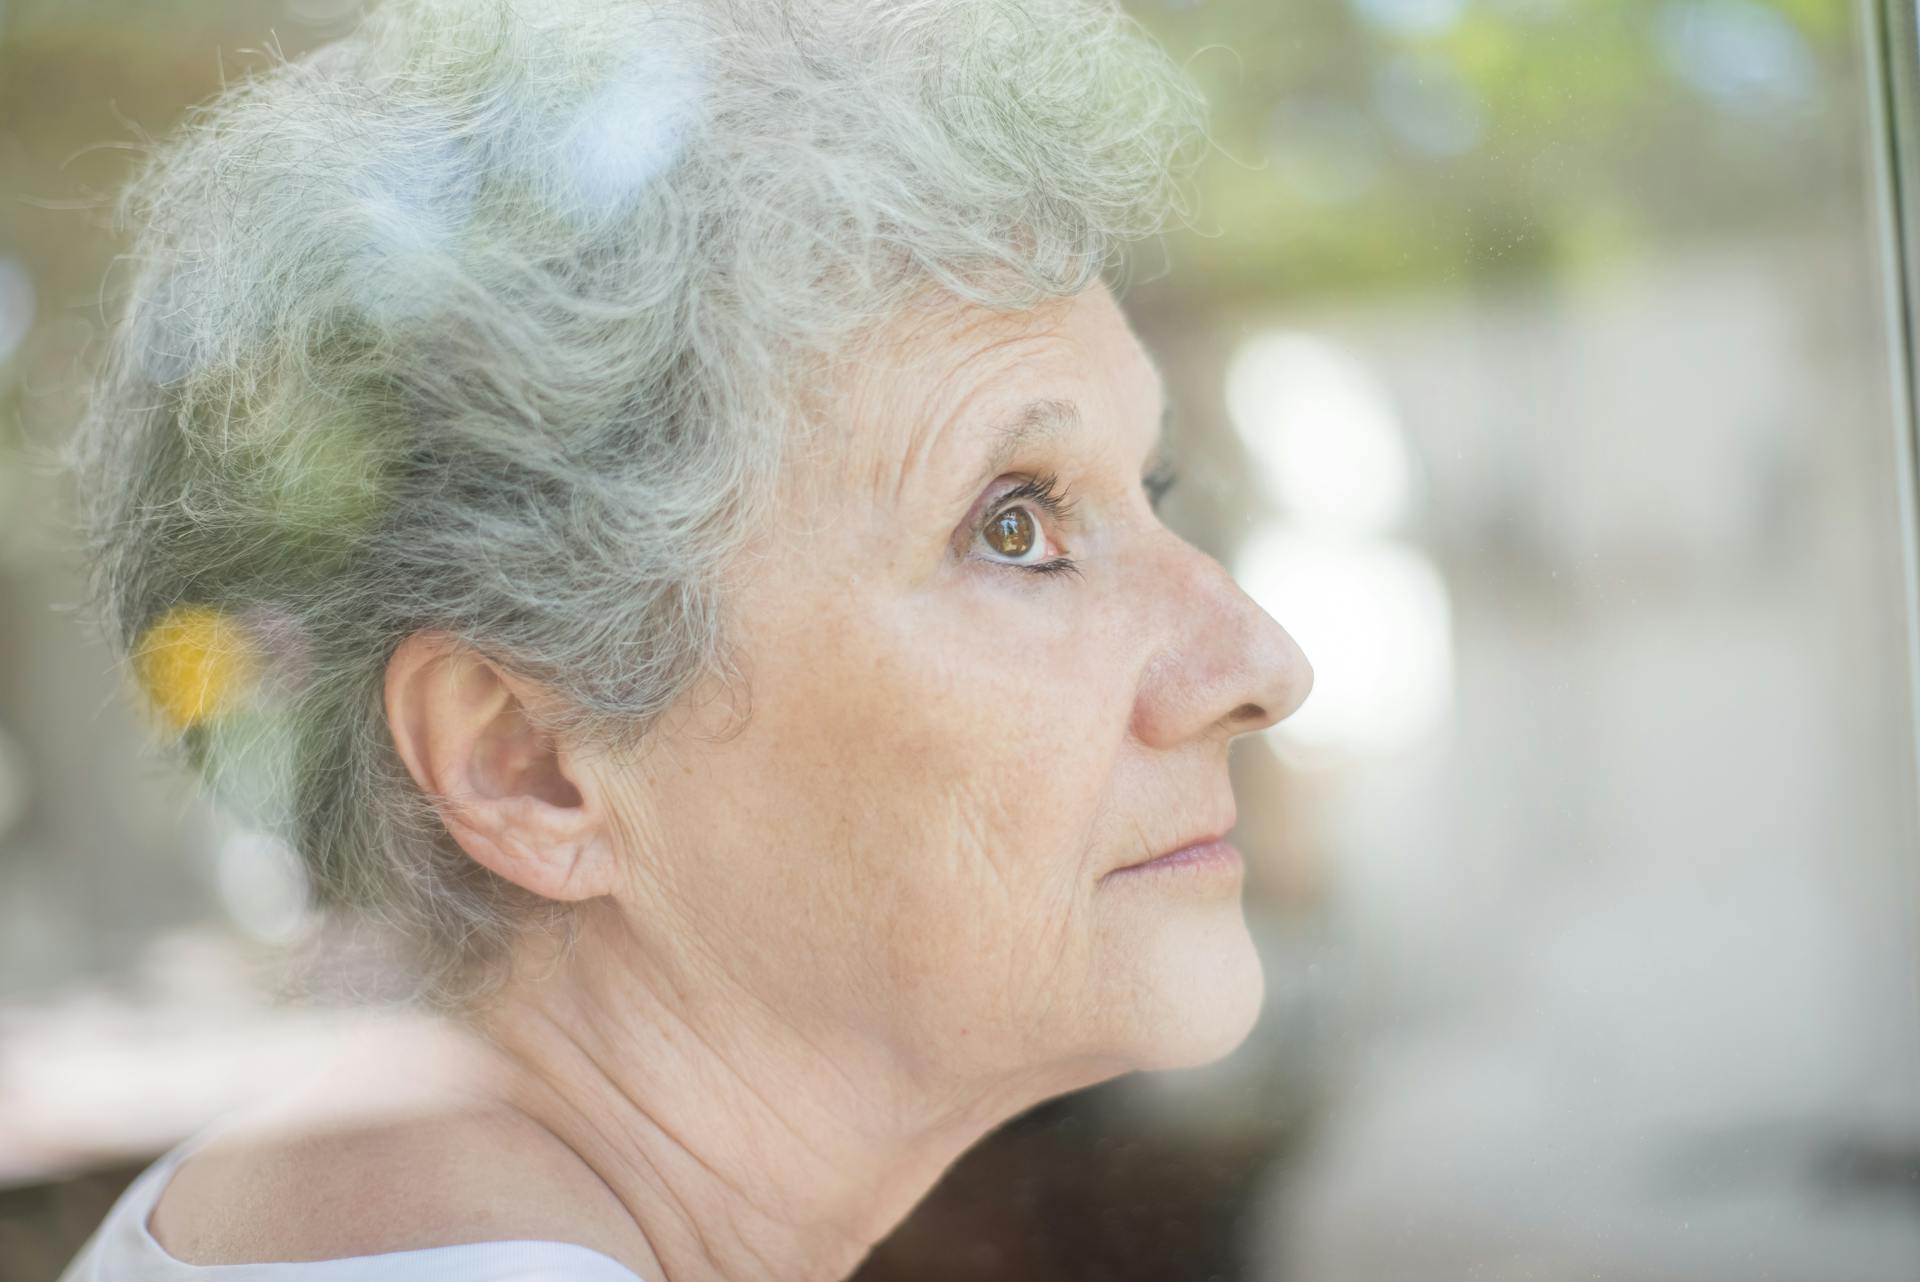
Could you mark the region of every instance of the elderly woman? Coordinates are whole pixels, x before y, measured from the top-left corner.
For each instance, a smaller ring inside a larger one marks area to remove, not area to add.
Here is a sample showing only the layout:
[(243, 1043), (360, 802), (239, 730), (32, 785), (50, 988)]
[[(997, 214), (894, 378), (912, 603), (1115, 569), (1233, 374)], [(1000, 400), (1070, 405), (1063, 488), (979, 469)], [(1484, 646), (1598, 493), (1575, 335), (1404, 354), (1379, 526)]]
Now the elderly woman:
[(1199, 96), (1129, 19), (1104, 0), (390, 0), (348, 38), (229, 89), (148, 160), (122, 207), (134, 230), (126, 308), (72, 451), (99, 617), (170, 737), (222, 802), (299, 853), (316, 906), (409, 981), (341, 1061), (175, 1148), (131, 1186), (64, 1276), (91, 1279), (842, 1279), (982, 1134), (1038, 1101), (1125, 1073), (1215, 1060), (1248, 1034), (1264, 990), (1243, 917), (1228, 746), (1296, 709), (1312, 677), (1296, 645), (1214, 562), (1159, 522), (1166, 389), (1103, 279), (1123, 244), (1163, 229), (1204, 130)]

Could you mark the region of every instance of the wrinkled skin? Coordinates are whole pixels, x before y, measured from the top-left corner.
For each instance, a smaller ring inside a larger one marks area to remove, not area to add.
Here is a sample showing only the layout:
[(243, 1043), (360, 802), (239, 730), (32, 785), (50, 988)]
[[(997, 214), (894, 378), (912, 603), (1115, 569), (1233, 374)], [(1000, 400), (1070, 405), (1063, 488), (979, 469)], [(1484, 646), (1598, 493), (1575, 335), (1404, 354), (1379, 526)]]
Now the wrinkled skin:
[[(771, 1002), (824, 1028), (864, 1030), (917, 1080), (962, 1092), (986, 1076), (1015, 1075), (1066, 1086), (1120, 1070), (1204, 1062), (1236, 1046), (1257, 1014), (1262, 985), (1235, 886), (1199, 879), (1108, 879), (1101, 874), (1232, 824), (1227, 743), (1289, 714), (1305, 696), (1312, 673), (1294, 642), (1208, 558), (1159, 523), (1141, 483), (1161, 424), (1162, 388), (1109, 292), (1099, 287), (1065, 304), (1013, 319), (976, 311), (915, 327), (892, 369), (863, 369), (844, 403), (848, 451), (799, 478), (787, 521), (734, 591), (752, 697), (745, 729), (726, 741), (678, 747), (623, 792), (621, 813), (648, 815), (623, 847), (672, 851), (667, 870), (633, 857), (634, 902), (679, 907), (676, 929), (728, 942), (723, 964)], [(978, 534), (990, 506), (1022, 477), (1053, 472), (1077, 504), (1068, 529), (1027, 504), (1054, 549), (1071, 552), (1084, 574), (1044, 576), (993, 562), (1011, 560)], [(989, 429), (1032, 398), (1065, 398), (1081, 405), (1082, 431), (1011, 458), (979, 493), (959, 489), (980, 465)]]
[[(572, 1241), (609, 1254), (648, 1282), (843, 1279), (989, 1128), (1038, 1100), (1130, 1070), (1206, 1063), (1238, 1045), (1258, 1015), (1264, 986), (1241, 910), (1239, 870), (1113, 872), (1232, 825), (1228, 745), (1289, 715), (1308, 694), (1312, 670), (1287, 633), (1239, 590), (1220, 565), (1160, 524), (1142, 484), (1162, 417), (1159, 379), (1104, 286), (1025, 315), (948, 311), (902, 326), (884, 360), (849, 366), (830, 400), (841, 435), (789, 471), (780, 522), (738, 566), (727, 595), (744, 687), (696, 690), (648, 752), (631, 760), (542, 739), (525, 712), (543, 693), (442, 637), (412, 636), (389, 662), (384, 701), (398, 751), (465, 851), (500, 876), (575, 907), (581, 931), (571, 955), (529, 934), (508, 990), (466, 1019), (368, 1038), (359, 1053), (273, 1113), (203, 1150), (176, 1173), (151, 1221), (162, 1245), (193, 1263), (320, 1259), (508, 1237)], [(1028, 442), (970, 488), (997, 422), (1035, 397), (1077, 402), (1079, 431)], [(1011, 486), (1053, 472), (1074, 505), (1064, 521), (1027, 499), (1027, 540), (990, 538)], [(1040, 575), (1012, 563), (1064, 557), (1081, 573)]]

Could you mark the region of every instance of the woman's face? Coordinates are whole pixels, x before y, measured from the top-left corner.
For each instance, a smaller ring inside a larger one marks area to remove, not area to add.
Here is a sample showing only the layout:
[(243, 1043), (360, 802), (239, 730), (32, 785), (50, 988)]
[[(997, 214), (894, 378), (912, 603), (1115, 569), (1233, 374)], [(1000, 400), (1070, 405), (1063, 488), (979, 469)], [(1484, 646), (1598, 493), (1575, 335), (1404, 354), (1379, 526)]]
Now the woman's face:
[[(1159, 523), (1142, 480), (1155, 461), (1164, 392), (1109, 292), (1102, 286), (1026, 317), (957, 311), (902, 338), (890, 361), (849, 371), (836, 403), (842, 442), (796, 470), (783, 524), (745, 565), (730, 597), (745, 697), (704, 703), (614, 789), (616, 829), (633, 881), (623, 907), (637, 939), (697, 940), (700, 956), (812, 1035), (871, 1046), (918, 1084), (994, 1078), (1066, 1090), (1123, 1070), (1203, 1063), (1236, 1047), (1257, 1017), (1264, 981), (1243, 920), (1239, 867), (1114, 871), (1232, 827), (1228, 742), (1289, 715), (1306, 696), (1312, 670), (1288, 634), (1238, 589), (1222, 567)], [(1071, 510), (1008, 493), (1051, 475)]]

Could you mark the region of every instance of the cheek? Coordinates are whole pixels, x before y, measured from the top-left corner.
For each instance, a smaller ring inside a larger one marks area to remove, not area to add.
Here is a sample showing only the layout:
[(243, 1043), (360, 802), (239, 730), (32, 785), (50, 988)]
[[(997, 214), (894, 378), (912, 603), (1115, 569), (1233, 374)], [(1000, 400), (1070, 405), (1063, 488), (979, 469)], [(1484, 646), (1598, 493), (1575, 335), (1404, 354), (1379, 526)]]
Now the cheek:
[[(1017, 646), (995, 645), (958, 628), (962, 636), (922, 635), (868, 655), (822, 718), (829, 733), (861, 749), (838, 760), (831, 791), (844, 798), (854, 829), (877, 846), (874, 873), (902, 873), (903, 883), (964, 891), (982, 908), (998, 898), (1003, 909), (1085, 871), (1093, 821), (1105, 799), (1116, 746), (1083, 690), (1087, 674)], [(886, 855), (888, 843), (904, 844), (918, 855), (910, 866)]]
[(1046, 602), (1003, 599), (955, 593), (950, 610), (931, 609), (924, 599), (819, 613), (802, 641), (755, 665), (754, 734), (768, 753), (754, 796), (779, 819), (789, 858), (813, 870), (782, 889), (838, 937), (827, 946), (846, 950), (849, 966), (878, 980), (891, 1002), (913, 1002), (916, 994), (1010, 1020), (1028, 1018), (1035, 1001), (1068, 985), (1088, 954), (1087, 925), (1093, 883), (1110, 859), (1111, 790), (1126, 723), (1114, 689), (1123, 682), (1081, 638), (1034, 625)]

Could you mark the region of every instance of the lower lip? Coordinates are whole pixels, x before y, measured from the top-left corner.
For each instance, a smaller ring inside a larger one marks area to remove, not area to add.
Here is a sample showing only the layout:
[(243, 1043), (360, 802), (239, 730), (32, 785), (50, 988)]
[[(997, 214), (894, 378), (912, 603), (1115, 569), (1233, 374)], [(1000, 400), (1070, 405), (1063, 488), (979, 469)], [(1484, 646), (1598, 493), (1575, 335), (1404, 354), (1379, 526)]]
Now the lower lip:
[(1188, 847), (1143, 863), (1114, 870), (1107, 875), (1111, 880), (1160, 875), (1178, 875), (1191, 876), (1205, 874), (1239, 874), (1242, 870), (1242, 856), (1235, 846), (1223, 840)]

